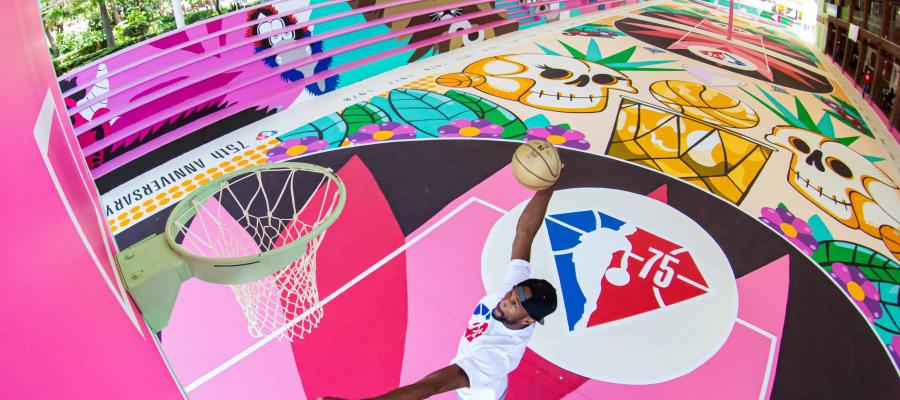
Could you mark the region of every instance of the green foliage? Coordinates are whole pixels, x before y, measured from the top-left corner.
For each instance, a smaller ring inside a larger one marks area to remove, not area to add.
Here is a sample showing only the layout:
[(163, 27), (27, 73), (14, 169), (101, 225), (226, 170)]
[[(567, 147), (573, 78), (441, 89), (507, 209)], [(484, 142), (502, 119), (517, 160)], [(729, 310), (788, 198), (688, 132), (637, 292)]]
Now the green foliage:
[[(637, 46), (633, 46), (611, 55), (604, 57), (597, 42), (591, 38), (585, 53), (561, 41), (557, 42), (564, 47), (571, 57), (600, 64), (621, 71), (682, 71), (682, 68), (665, 68), (649, 67), (656, 65), (674, 62), (674, 60), (630, 61), (635, 52)], [(546, 54), (553, 55), (560, 55), (560, 54), (539, 44), (535, 44)]]
[(398, 115), (407, 123), (415, 127), (419, 133), (434, 137), (438, 136), (438, 128), (450, 121), (461, 119), (473, 120), (478, 118), (477, 114), (459, 102), (441, 94), (415, 89), (394, 89), (389, 94), (388, 98), (392, 109)]
[[(141, 0), (106, 0), (111, 20), (116, 13), (121, 17), (121, 22), (113, 27), (116, 46), (107, 49), (98, 6), (100, 0), (40, 0), (44, 22), (55, 39), (58, 56), (53, 59), (56, 74), (62, 74), (122, 49), (140, 42), (176, 29), (176, 25), (168, 0), (164, 2)], [(209, 7), (207, 0), (182, 0), (182, 5), (185, 10), (185, 23), (188, 25), (218, 16), (216, 9)], [(87, 29), (83, 31), (69, 31), (71, 25), (87, 22)], [(254, 5), (259, 1), (246, 1), (242, 7)], [(159, 10), (161, 5), (167, 6), (163, 10)]]

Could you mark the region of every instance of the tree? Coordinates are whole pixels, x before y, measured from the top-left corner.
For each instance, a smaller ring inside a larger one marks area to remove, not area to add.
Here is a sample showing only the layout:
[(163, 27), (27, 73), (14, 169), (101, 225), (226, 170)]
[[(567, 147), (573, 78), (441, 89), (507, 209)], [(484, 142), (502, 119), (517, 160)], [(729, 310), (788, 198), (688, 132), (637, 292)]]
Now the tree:
[(111, 6), (112, 12), (114, 19), (116, 25), (121, 25), (122, 21), (120, 11), (119, 13), (119, 8), (116, 2), (116, 0), (109, 0)]
[(112, 27), (107, 7), (107, 4), (105, 0), (94, 0), (94, 4), (98, 6), (100, 10), (101, 21), (108, 48), (112, 48), (116, 45)]

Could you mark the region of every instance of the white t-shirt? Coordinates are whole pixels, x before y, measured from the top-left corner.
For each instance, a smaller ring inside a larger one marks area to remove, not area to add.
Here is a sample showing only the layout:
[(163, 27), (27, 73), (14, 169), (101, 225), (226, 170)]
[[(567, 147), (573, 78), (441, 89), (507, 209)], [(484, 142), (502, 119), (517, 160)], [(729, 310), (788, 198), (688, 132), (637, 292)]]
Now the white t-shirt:
[(504, 288), (483, 297), (476, 306), (465, 333), (460, 340), (457, 354), (451, 363), (456, 364), (464, 370), (469, 380), (469, 387), (456, 390), (458, 397), (465, 400), (497, 400), (504, 394), (507, 387), (507, 375), (517, 367), (524, 353), (526, 346), (534, 331), (534, 324), (519, 330), (512, 330), (493, 318), (491, 313), (494, 308), (512, 287), (529, 278), (531, 271), (530, 263), (523, 260), (511, 260), (504, 279)]

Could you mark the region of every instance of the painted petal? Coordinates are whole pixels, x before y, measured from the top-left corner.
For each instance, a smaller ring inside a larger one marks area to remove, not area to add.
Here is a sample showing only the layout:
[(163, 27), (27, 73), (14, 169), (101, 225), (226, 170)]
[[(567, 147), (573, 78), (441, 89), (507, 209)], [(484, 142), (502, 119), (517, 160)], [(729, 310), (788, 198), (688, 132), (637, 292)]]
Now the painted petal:
[(284, 141), (281, 146), (286, 149), (289, 148), (302, 144), (304, 144), (303, 141), (306, 137), (302, 138), (292, 138)]
[(767, 207), (761, 208), (761, 215), (766, 219), (768, 223), (774, 227), (777, 227), (782, 221), (781, 215), (777, 213), (775, 209)]
[(481, 128), (481, 134), (484, 135), (491, 135), (495, 136), (501, 134), (504, 130), (505, 129), (501, 126), (496, 124), (490, 124)]
[(285, 154), (287, 148), (283, 147), (279, 146), (280, 147), (276, 147), (269, 149), (266, 153), (268, 157), (271, 157), (283, 154)]
[(390, 138), (389, 140), (402, 140), (415, 139), (416, 137), (415, 133), (396, 133), (396, 129), (395, 131), (395, 135)]
[(467, 127), (472, 126), (472, 121), (464, 119), (458, 119), (460, 120), (455, 120), (450, 123), (452, 125), (458, 128), (463, 128)]
[(308, 146), (311, 144), (321, 140), (318, 136), (312, 135), (311, 136), (307, 136), (300, 139), (300, 144), (306, 145)]
[(546, 128), (529, 128), (526, 133), (530, 136), (533, 136), (533, 139), (546, 139), (550, 134)]
[(781, 208), (777, 208), (776, 211), (782, 218), (781, 218), (783, 222), (787, 222), (790, 223), (796, 218), (789, 210)]
[(471, 122), (471, 126), (478, 128), (483, 128), (488, 126), (492, 124), (492, 122), (488, 120), (484, 119), (476, 119)]
[(362, 127), (358, 130), (358, 134), (365, 134), (370, 135), (378, 131), (379, 129), (379, 125), (375, 124), (370, 124), (372, 125), (366, 125)]
[(460, 128), (457, 127), (452, 125), (445, 125), (438, 128), (438, 133), (441, 135), (449, 135), (458, 134)]
[(832, 264), (832, 272), (839, 283), (843, 284), (852, 281), (851, 275), (846, 265), (838, 262)]
[(357, 134), (349, 137), (348, 140), (352, 143), (356, 144), (357, 143), (363, 143), (368, 142), (374, 140), (371, 134)]
[(396, 128), (401, 125), (400, 123), (392, 121), (387, 121), (389, 122), (385, 122), (378, 125), (379, 130), (389, 130), (393, 131)]
[(308, 145), (308, 152), (318, 151), (326, 148), (329, 146), (329, 142), (328, 142), (324, 140), (318, 140)]
[(880, 294), (878, 288), (870, 281), (866, 280), (860, 284), (860, 285), (866, 295), (866, 298), (872, 299), (876, 301), (880, 301)]
[(551, 125), (546, 128), (546, 129), (550, 134), (563, 136), (566, 130), (566, 129), (560, 126), (556, 125)]
[(883, 311), (880, 303), (876, 300), (867, 297), (861, 302), (868, 314), (872, 316), (874, 321), (882, 317)]
[(393, 131), (395, 135), (400, 134), (414, 134), (416, 130), (416, 128), (410, 125), (405, 124), (401, 124), (399, 125), (393, 129)]
[(567, 130), (563, 133), (563, 137), (568, 141), (573, 141), (582, 140), (586, 137), (585, 136), (582, 132), (574, 130)]
[(589, 149), (590, 145), (587, 141), (581, 140), (573, 140), (571, 141), (567, 141), (564, 146), (581, 150), (585, 150)]

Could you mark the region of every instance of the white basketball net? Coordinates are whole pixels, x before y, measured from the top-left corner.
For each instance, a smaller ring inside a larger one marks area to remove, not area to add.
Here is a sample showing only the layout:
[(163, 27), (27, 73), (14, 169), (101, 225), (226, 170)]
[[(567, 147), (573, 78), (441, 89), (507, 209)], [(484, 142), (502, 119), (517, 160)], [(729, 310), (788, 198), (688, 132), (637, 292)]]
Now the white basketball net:
[[(197, 212), (187, 225), (177, 224), (178, 231), (184, 235), (180, 244), (197, 254), (214, 258), (230, 258), (263, 253), (305, 237), (331, 214), (342, 194), (333, 181), (321, 173), (278, 167), (252, 172), (221, 183), (218, 191), (205, 199), (196, 199), (192, 203)], [(248, 323), (249, 334), (254, 337), (264, 337), (274, 334), (277, 340), (301, 338), (317, 326), (323, 315), (316, 283), (316, 253), (326, 232), (322, 233), (306, 242), (305, 249), (297, 250), (297, 259), (277, 272), (250, 283), (230, 285)], [(305, 194), (297, 194), (303, 187)]]

